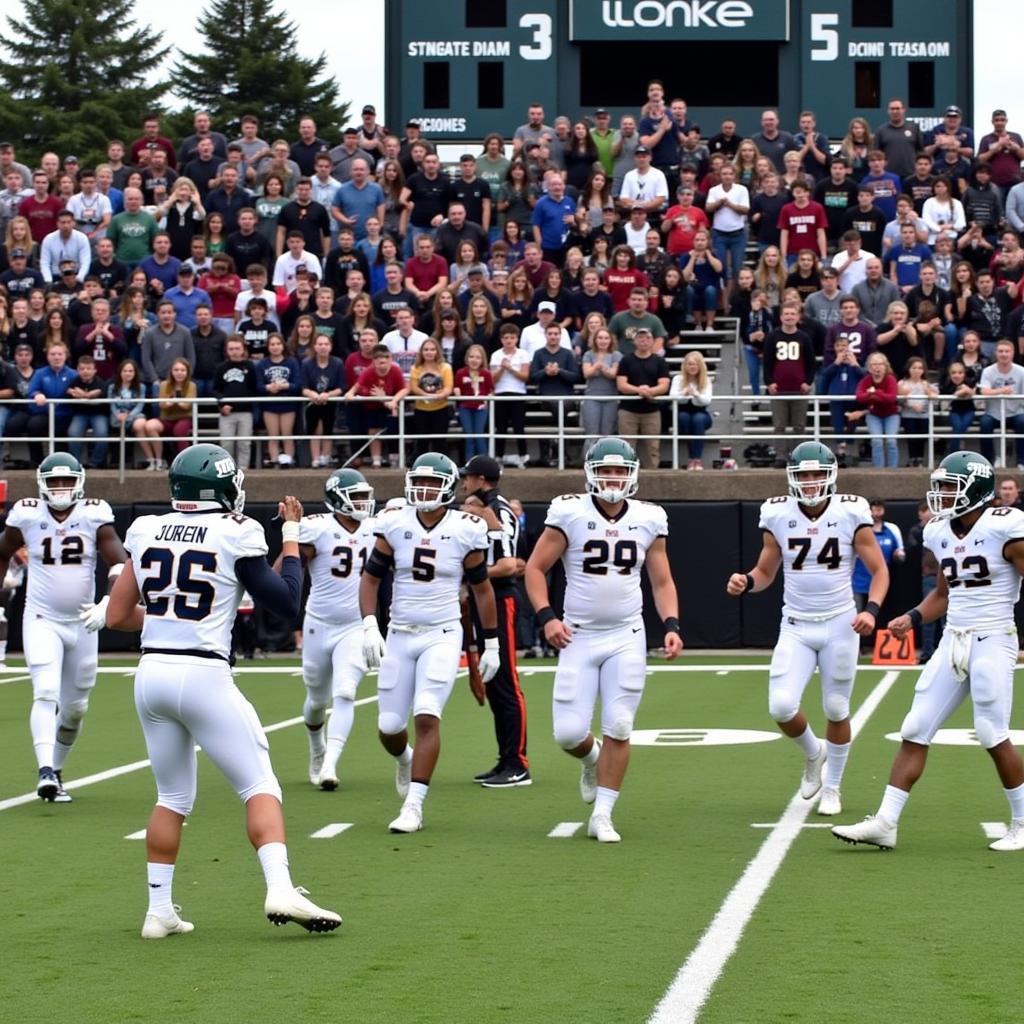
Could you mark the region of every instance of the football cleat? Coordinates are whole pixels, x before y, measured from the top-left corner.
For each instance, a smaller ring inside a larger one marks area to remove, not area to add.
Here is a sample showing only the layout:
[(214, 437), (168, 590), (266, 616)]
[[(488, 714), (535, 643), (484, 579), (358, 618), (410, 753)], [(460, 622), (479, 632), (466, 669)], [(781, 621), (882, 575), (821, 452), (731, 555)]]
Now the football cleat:
[(412, 762), (411, 759), (408, 763), (396, 762), (395, 786), (398, 795), (404, 799), (408, 795), (409, 787), (411, 780), (411, 772)]
[(37, 794), (43, 801), (54, 802), (60, 788), (60, 785), (56, 774), (51, 767), (46, 766), (39, 769), (38, 775)]
[(609, 816), (595, 814), (589, 819), (587, 831), (588, 836), (604, 843), (617, 843), (621, 841), (621, 836), (615, 829)]
[(341, 925), (342, 919), (337, 913), (318, 907), (307, 898), (309, 892), (301, 887), (278, 886), (268, 889), (264, 907), (264, 912), (268, 920), (278, 927), (292, 921), (311, 932), (326, 932), (333, 931)]
[(488, 770), (474, 775), (473, 781), (477, 783), (481, 783), (499, 774), (502, 770), (499, 765), (496, 765)]
[(822, 775), (826, 758), (826, 748), (823, 742), (817, 755), (806, 759), (800, 785), (800, 794), (803, 799), (808, 800), (813, 798), (819, 791), (822, 785)]
[(497, 773), (482, 781), (483, 788), (507, 788), (526, 787), (532, 785), (532, 779), (528, 770), (524, 768), (507, 769)]
[(61, 770), (54, 770), (58, 785), (57, 792), (52, 802), (63, 804), (71, 803), (73, 799), (64, 787), (62, 779), (62, 774)]
[(834, 816), (840, 814), (842, 810), (841, 797), (840, 792), (836, 789), (827, 787), (823, 787), (820, 792), (820, 798), (816, 813), (821, 816)]
[[(597, 760), (592, 764), (583, 763), (581, 767), (580, 788), (581, 797), (584, 803), (591, 804), (595, 802), (597, 794)], [(598, 750), (598, 758), (600, 753), (600, 741), (595, 739), (594, 743)]]
[(832, 830), (833, 836), (849, 844), (865, 844), (874, 845), (883, 850), (891, 850), (895, 847), (897, 839), (897, 825), (877, 816), (868, 816), (862, 821), (853, 825), (841, 826), (834, 826)]
[(989, 849), (999, 852), (1011, 852), (1024, 850), (1024, 820), (1017, 820), (1012, 821), (1005, 835), (989, 845)]
[(321, 772), (324, 761), (325, 752), (322, 747), (319, 751), (310, 750), (309, 763), (309, 779), (311, 784), (315, 787), (319, 787)]
[(389, 832), (394, 833), (412, 833), (422, 829), (422, 808), (418, 805), (406, 803), (402, 806), (399, 816), (389, 824)]
[(174, 934), (186, 934), (194, 931), (194, 923), (183, 921), (179, 916), (181, 908), (175, 904), (172, 909), (172, 917), (165, 918), (151, 912), (146, 915), (140, 936), (145, 939), (162, 939)]
[(324, 766), (320, 772), (318, 782), (319, 788), (324, 791), (332, 792), (338, 788), (339, 781), (337, 773), (336, 767)]

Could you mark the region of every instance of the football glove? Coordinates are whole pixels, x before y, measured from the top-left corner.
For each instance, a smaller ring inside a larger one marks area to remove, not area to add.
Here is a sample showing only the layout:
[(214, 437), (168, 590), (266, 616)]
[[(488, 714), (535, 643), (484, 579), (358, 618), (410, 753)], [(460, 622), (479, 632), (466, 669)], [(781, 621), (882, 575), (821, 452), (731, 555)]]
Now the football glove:
[(106, 615), (109, 602), (109, 596), (104, 596), (98, 603), (86, 605), (78, 618), (89, 632), (96, 632), (106, 626)]
[(486, 639), (484, 651), (480, 657), (479, 665), (481, 678), (484, 683), (489, 682), (497, 673), (500, 667), (499, 641), (496, 637)]
[(385, 652), (385, 642), (378, 625), (375, 614), (363, 617), (363, 631), (362, 652), (365, 665), (369, 669), (379, 668)]

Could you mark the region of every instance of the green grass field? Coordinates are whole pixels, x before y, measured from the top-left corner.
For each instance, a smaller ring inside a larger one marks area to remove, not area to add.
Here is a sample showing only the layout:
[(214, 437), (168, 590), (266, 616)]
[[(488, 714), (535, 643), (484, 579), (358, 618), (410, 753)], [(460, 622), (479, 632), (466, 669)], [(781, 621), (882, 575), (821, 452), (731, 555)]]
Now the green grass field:
[[(335, 794), (319, 792), (306, 781), (307, 743), (301, 725), (285, 725), (270, 735), (274, 763), (284, 789), (293, 877), (346, 920), (333, 936), (308, 935), (296, 926), (276, 930), (262, 918), (263, 878), (246, 840), (238, 799), (201, 755), (199, 797), (186, 831), (173, 896), (196, 926), (194, 934), (146, 944), (138, 936), (146, 905), (143, 843), (129, 837), (144, 827), (155, 793), (145, 765), (73, 790), (74, 804), (10, 803), (35, 786), (28, 722), (31, 685), (13, 670), (0, 684), (0, 1020), (29, 1024), (67, 1019), (81, 1024), (171, 1020), (223, 1024), (261, 1020), (335, 1019), (356, 1022), (474, 1022), (635, 1021), (780, 1022), (1017, 1021), (1019, 956), (1015, 948), (1024, 857), (988, 852), (982, 822), (1006, 822), (1007, 806), (986, 754), (971, 746), (938, 746), (901, 823), (900, 845), (892, 854), (839, 844), (803, 806), (791, 807), (801, 767), (799, 753), (785, 740), (711, 746), (697, 740), (705, 729), (775, 730), (766, 713), (766, 656), (714, 658), (696, 654), (651, 675), (636, 727), (663, 732), (653, 745), (637, 745), (614, 819), (624, 842), (608, 847), (585, 838), (585, 824), (570, 838), (547, 837), (560, 823), (588, 820), (577, 790), (578, 769), (550, 740), (551, 661), (525, 670), (534, 786), (510, 791), (483, 791), (469, 780), (494, 759), (491, 719), (459, 683), (445, 716), (441, 759), (418, 835), (391, 836), (385, 828), (398, 809), (391, 761), (377, 745), (375, 702), (359, 707)], [(854, 709), (884, 680), (891, 687), (859, 728), (844, 786), (845, 822), (875, 811), (896, 745), (885, 735), (898, 729), (918, 674), (861, 669)], [(83, 734), (64, 771), (68, 783), (146, 758), (132, 699), (130, 660), (102, 671)], [(268, 727), (299, 716), (304, 692), (293, 662), (257, 662), (238, 679)], [(754, 873), (764, 890), (733, 953), (728, 936), (739, 934), (725, 913), (695, 955), (696, 969), (656, 1008), (739, 880)], [(814, 679), (804, 704), (820, 727), (820, 700)], [(310, 838), (332, 822), (352, 825), (332, 839)], [(777, 872), (764, 877), (760, 859), (782, 849)], [(962, 708), (948, 726), (968, 729), (970, 712)], [(698, 980), (713, 982), (704, 1001)], [(359, 696), (373, 698), (372, 678)]]

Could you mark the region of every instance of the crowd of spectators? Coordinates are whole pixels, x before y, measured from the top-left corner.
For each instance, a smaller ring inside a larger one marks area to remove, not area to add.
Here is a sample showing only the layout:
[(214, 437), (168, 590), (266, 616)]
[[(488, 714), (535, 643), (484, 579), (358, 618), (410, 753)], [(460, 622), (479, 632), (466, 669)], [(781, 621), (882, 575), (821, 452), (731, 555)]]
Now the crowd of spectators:
[(605, 109), (573, 122), (532, 105), (510, 141), (492, 133), (449, 169), (413, 121), (398, 134), (379, 124), (371, 105), (336, 146), (303, 117), (295, 141), (262, 139), (256, 116), (243, 118), (240, 137), (230, 141), (199, 111), (193, 134), (176, 146), (151, 115), (134, 141), (110, 140), (105, 163), (84, 169), (74, 156), (45, 153), (36, 169), (19, 162), (14, 144), (0, 142), (0, 426), (5, 441), (24, 439), (36, 460), (51, 429), (94, 467), (106, 463), (110, 436), (126, 436), (147, 468), (158, 469), (201, 428), (217, 434), (243, 465), (251, 464), (254, 434), (265, 430), (269, 465), (323, 467), (349, 455), (372, 468), (394, 459), (397, 424), (403, 416), (411, 453), (458, 442), (466, 456), (485, 450), (493, 418), (496, 452), (507, 464), (526, 465), (526, 409), (547, 432), (537, 454), (542, 465), (556, 460), (554, 436), (578, 423), (582, 454), (595, 437), (614, 432), (636, 440), (643, 465), (656, 468), (672, 415), (688, 445), (688, 469), (703, 469), (703, 439), (713, 425), (711, 379), (698, 342), (723, 314), (736, 318), (751, 397), (769, 400), (776, 435), (805, 432), (811, 394), (831, 395), (831, 426), (840, 459), (855, 457), (848, 440), (866, 425), (874, 465), (896, 465), (898, 430), (907, 433), (909, 461), (921, 464), (930, 398), (944, 396), (954, 448), (977, 421), (987, 455), (999, 430), (1024, 438), (1024, 401), (1023, 396), (1024, 144), (1000, 109), (978, 141), (954, 105), (931, 132), (906, 119), (903, 102), (893, 99), (877, 129), (855, 117), (841, 142), (830, 145), (806, 110), (791, 134), (766, 110), (758, 132), (745, 139), (732, 119), (708, 134), (653, 80), (641, 109), (613, 126)]

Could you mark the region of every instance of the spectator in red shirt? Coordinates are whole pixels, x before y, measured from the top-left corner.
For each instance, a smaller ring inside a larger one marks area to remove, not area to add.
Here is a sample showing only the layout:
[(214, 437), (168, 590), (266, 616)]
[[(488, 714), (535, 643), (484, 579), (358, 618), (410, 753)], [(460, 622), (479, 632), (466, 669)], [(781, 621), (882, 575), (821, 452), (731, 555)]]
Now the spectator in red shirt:
[(801, 249), (806, 248), (816, 251), (821, 259), (827, 258), (827, 236), (828, 220), (823, 206), (810, 198), (810, 189), (805, 181), (798, 179), (790, 186), (793, 200), (782, 207), (777, 224), (780, 231), (780, 252), (787, 265), (792, 265)]
[(241, 291), (241, 282), (239, 277), (234, 271), (231, 256), (221, 253), (213, 257), (211, 271), (201, 274), (197, 287), (208, 294), (211, 300), (211, 307), (215, 326), (229, 334), (234, 330), (234, 314), (235, 302)]
[(885, 355), (876, 351), (869, 356), (866, 365), (867, 373), (858, 384), (856, 398), (861, 408), (847, 413), (847, 419), (853, 421), (865, 419), (871, 439), (872, 463), (874, 468), (898, 467), (897, 435), (900, 427), (898, 399), (898, 382)]
[(465, 351), (464, 364), (454, 375), (454, 390), (457, 397), (456, 415), (466, 436), (465, 457), (467, 461), (476, 455), (487, 455), (486, 429), (488, 417), (488, 405), (480, 398), (494, 393), (493, 377), (487, 366), (487, 353), (482, 345), (473, 344)]
[(529, 242), (524, 246), (523, 259), (517, 262), (512, 269), (523, 269), (531, 286), (535, 290), (543, 284), (550, 270), (556, 269), (554, 264), (544, 260), (541, 247), (534, 242)]
[(415, 244), (416, 255), (405, 262), (404, 277), (404, 287), (415, 295), (423, 309), (429, 308), (438, 292), (448, 285), (448, 266), (444, 258), (435, 252), (434, 242), (429, 235), (419, 235)]
[(355, 386), (346, 395), (346, 400), (356, 396), (374, 398), (379, 400), (362, 403), (365, 432), (375, 438), (369, 443), (373, 468), (380, 468), (382, 464), (382, 443), (375, 436), (388, 431), (395, 422), (400, 412), (402, 399), (408, 394), (409, 389), (401, 370), (392, 360), (390, 350), (382, 344), (376, 344), (371, 351), (372, 365), (362, 372)]
[[(769, 333), (764, 342), (763, 371), (768, 393), (773, 396), (806, 395), (810, 392), (816, 369), (815, 355), (810, 337), (798, 328), (801, 312), (800, 303), (786, 300), (782, 305), (780, 313), (781, 325)], [(791, 429), (798, 434), (806, 431), (808, 400), (788, 400), (772, 402), (773, 432), (782, 436)], [(786, 455), (784, 442), (780, 437), (776, 442), (776, 449), (784, 463)]]
[(605, 271), (604, 282), (607, 291), (612, 300), (614, 312), (621, 312), (629, 308), (629, 297), (633, 289), (639, 287), (646, 290), (650, 287), (647, 275), (636, 267), (636, 255), (628, 245), (621, 245), (616, 247), (612, 254), (612, 265)]
[(46, 236), (57, 230), (57, 217), (63, 208), (61, 200), (56, 196), (49, 193), (50, 181), (44, 170), (34, 172), (32, 182), (34, 194), (23, 199), (18, 210), (19, 215), (28, 219), (33, 241), (40, 244)]
[(97, 377), (107, 384), (113, 381), (118, 365), (128, 356), (121, 327), (114, 325), (110, 322), (110, 303), (106, 297), (95, 297), (90, 304), (90, 313), (92, 322), (84, 324), (78, 328), (74, 344), (74, 354), (76, 359), (80, 359), (84, 354), (90, 356), (94, 361)]
[[(362, 373), (373, 365), (372, 352), (375, 346), (379, 343), (380, 335), (374, 327), (363, 327), (356, 335), (357, 348), (344, 359), (346, 391), (346, 400), (353, 394)], [(364, 404), (350, 401), (345, 407), (347, 433), (354, 438), (366, 434), (363, 414)], [(357, 469), (363, 462), (354, 454), (361, 449), (363, 442), (356, 438), (349, 443), (353, 457), (351, 464)]]
[(138, 167), (148, 167), (150, 155), (154, 150), (160, 149), (167, 154), (167, 165), (173, 169), (177, 169), (177, 157), (172, 141), (159, 135), (160, 121), (159, 116), (151, 114), (146, 116), (143, 121), (143, 135), (131, 144), (129, 154), (129, 163)]
[(693, 248), (693, 239), (698, 229), (703, 228), (710, 232), (710, 224), (704, 211), (694, 205), (695, 190), (693, 186), (683, 184), (678, 187), (678, 202), (667, 211), (661, 225), (662, 232), (667, 232), (666, 251), (680, 262), (678, 257), (687, 255)]

